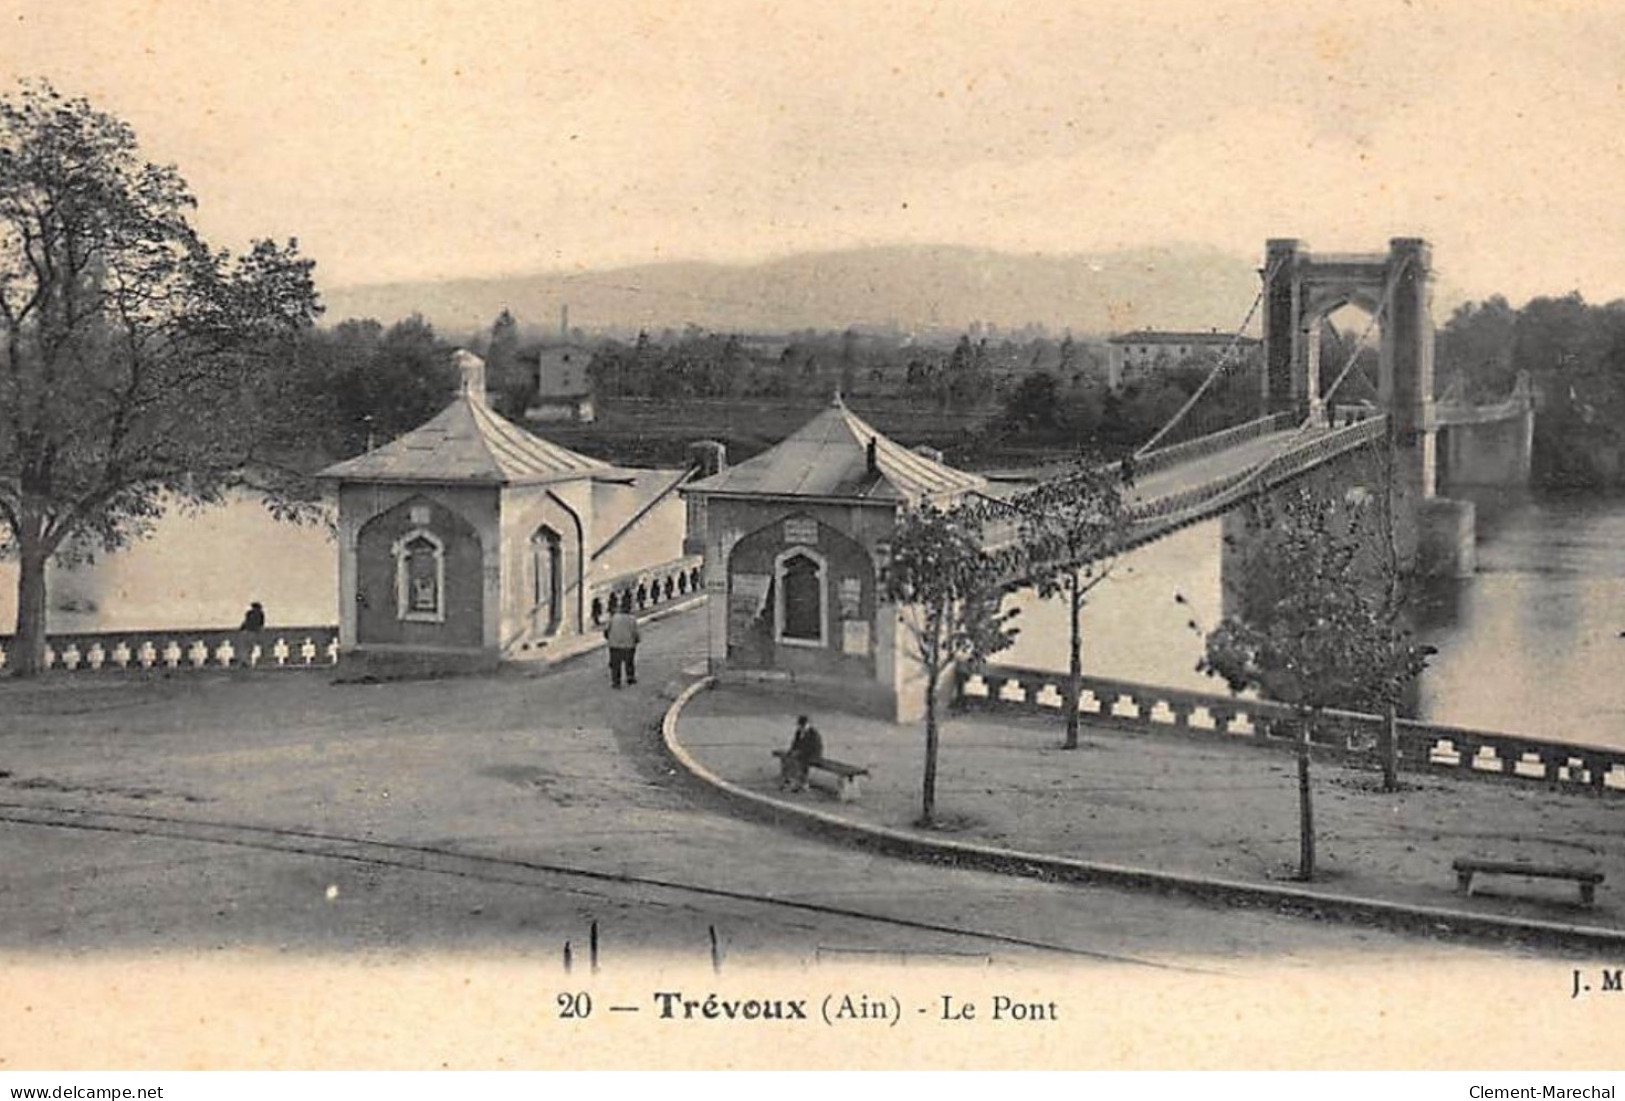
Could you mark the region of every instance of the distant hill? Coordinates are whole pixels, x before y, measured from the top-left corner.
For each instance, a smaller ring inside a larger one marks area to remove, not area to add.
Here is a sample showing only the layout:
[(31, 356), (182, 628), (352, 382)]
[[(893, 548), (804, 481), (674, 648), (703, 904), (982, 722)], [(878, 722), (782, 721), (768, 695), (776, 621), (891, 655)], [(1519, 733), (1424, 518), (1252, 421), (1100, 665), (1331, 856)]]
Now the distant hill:
[(568, 304), (570, 325), (588, 330), (680, 328), (689, 323), (720, 331), (762, 332), (894, 325), (905, 332), (962, 331), (976, 320), (1010, 329), (1034, 322), (1079, 333), (1107, 333), (1146, 327), (1231, 330), (1239, 324), (1258, 288), (1255, 260), (1198, 247), (1149, 248), (1088, 256), (1021, 254), (954, 246), (888, 246), (796, 255), (752, 265), (676, 262), (576, 273), (552, 273), (431, 283), (399, 283), (334, 288), (325, 292), (328, 322), (364, 316), (388, 322), (418, 311), (441, 330), (456, 333), (486, 328), (502, 308), (509, 308), (529, 331), (545, 331), (558, 326), (561, 305)]

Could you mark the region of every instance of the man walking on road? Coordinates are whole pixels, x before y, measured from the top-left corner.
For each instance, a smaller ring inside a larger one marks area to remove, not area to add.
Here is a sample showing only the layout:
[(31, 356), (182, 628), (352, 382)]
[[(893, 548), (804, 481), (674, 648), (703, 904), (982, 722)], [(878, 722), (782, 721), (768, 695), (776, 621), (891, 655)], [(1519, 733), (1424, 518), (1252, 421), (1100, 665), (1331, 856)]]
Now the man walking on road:
[(608, 643), (612, 688), (621, 688), (623, 668), (627, 685), (637, 684), (635, 661), (636, 648), (640, 640), (638, 621), (623, 604), (611, 616), (604, 633)]

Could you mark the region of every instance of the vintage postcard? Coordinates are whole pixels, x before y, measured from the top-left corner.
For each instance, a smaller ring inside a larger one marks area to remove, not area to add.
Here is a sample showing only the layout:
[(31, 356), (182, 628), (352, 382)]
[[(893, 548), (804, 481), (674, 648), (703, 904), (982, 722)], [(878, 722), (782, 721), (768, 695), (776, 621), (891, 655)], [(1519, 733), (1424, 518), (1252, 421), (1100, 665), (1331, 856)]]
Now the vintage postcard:
[(0, 1079), (46, 1070), (1476, 1070), (1541, 1089), (1611, 1088), (1625, 1006), (1625, 337), (1621, 145), (1625, 12), (1604, 3), (747, 3), (740, 0), (297, 0), (259, 5), (9, 0), (0, 13)]

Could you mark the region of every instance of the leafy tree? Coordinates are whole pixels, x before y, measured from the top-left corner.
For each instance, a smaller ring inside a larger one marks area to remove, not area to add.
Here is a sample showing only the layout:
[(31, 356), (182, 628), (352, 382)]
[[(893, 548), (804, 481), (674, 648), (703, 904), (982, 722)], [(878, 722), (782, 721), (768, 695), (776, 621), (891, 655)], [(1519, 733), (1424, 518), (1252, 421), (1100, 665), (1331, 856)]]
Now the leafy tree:
[(1577, 291), (1558, 297), (1538, 297), (1528, 302), (1519, 312), (1513, 329), (1512, 350), (1514, 368), (1530, 371), (1537, 379), (1563, 376), (1594, 359), (1598, 351), (1597, 332), (1592, 310)]
[(1292, 706), (1298, 713), (1297, 769), (1300, 819), (1299, 879), (1315, 877), (1315, 840), (1310, 764), (1312, 738), (1326, 708), (1387, 707), (1422, 670), (1429, 652), (1397, 626), (1395, 596), (1384, 580), (1383, 551), (1370, 545), (1371, 525), (1380, 524), (1370, 499), (1355, 497), (1339, 502), (1304, 489), (1259, 499), (1250, 506), (1248, 546), (1243, 549), (1236, 591), (1241, 613), (1227, 617), (1207, 636), (1200, 670), (1224, 679), (1234, 693), (1251, 689)]
[(938, 751), (937, 694), (944, 673), (955, 659), (977, 664), (1012, 644), (1016, 632), (1010, 622), (1016, 611), (1002, 610), (996, 563), (983, 551), (983, 517), (977, 509), (964, 507), (942, 510), (926, 502), (902, 511), (894, 532), (884, 586), (887, 600), (898, 606), (911, 659), (923, 670), (926, 746), (919, 825), (934, 826)]
[(755, 366), (745, 349), (741, 337), (737, 334), (729, 334), (723, 342), (719, 358), (720, 374), (720, 392), (728, 397), (736, 397), (748, 390), (756, 371)]
[(1082, 612), (1090, 592), (1111, 574), (1127, 521), (1124, 494), (1126, 473), (1119, 468), (1080, 459), (1066, 476), (1043, 482), (1012, 501), (1018, 518), (1019, 540), (1032, 584), (1040, 597), (1047, 599), (1063, 594), (1068, 601), (1069, 663), (1064, 706), (1067, 718), (1064, 748), (1073, 749), (1079, 745), (1079, 703), (1082, 673)]
[(518, 419), (535, 400), (538, 382), (535, 369), (528, 370), (520, 358), (518, 322), (510, 311), (505, 307), (493, 322), (485, 355), (488, 385), (493, 394), (493, 407), (506, 416)]
[(1057, 378), (1047, 371), (1039, 370), (1025, 375), (1004, 401), (1004, 416), (1012, 425), (1024, 430), (1039, 433), (1052, 433), (1058, 425), (1062, 412)]
[(1078, 349), (1069, 330), (1065, 335), (1058, 348), (1059, 360), (1057, 369), (1061, 379), (1069, 379), (1074, 371), (1080, 367)]
[(1436, 379), (1441, 391), (1453, 388), (1466, 400), (1497, 401), (1505, 397), (1514, 382), (1513, 354), (1518, 312), (1501, 296), (1497, 295), (1480, 303), (1463, 303), (1438, 331), (1436, 342)]
[(44, 83), (27, 85), (0, 101), (0, 544), (20, 557), (15, 673), (34, 674), (43, 663), (47, 602), (45, 568), (50, 557), (118, 546), (148, 529), (167, 495), (197, 501), (215, 500), (229, 484), (265, 464), (267, 448), (285, 425), (275, 395), (291, 337), (311, 324), (318, 310), (309, 261), (299, 258), (296, 245), (258, 241), (241, 258), (210, 249), (187, 221), (195, 201), (176, 170), (142, 160), (132, 128), (82, 99), (66, 98)]
[(458, 378), (450, 360), (452, 349), (420, 315), (413, 315), (385, 328), (375, 320), (346, 320), (327, 332), (312, 332), (302, 344), (307, 363), (305, 389), (326, 402), (323, 443), (327, 453), (345, 458), (385, 442), (420, 425), (441, 410), (456, 392)]
[(375, 420), (371, 407), (355, 401), (359, 380), (370, 370), (372, 354), (382, 338), (383, 327), (377, 320), (348, 319), (328, 328), (313, 328), (302, 334), (295, 345), (293, 369), (283, 388), (283, 407), (299, 419), (303, 430), (293, 444), (304, 451), (303, 462), (317, 468), (335, 459), (351, 457), (369, 446)]
[(1353, 500), (1363, 508), (1367, 523), (1374, 533), (1371, 575), (1380, 598), (1376, 606), (1378, 653), (1386, 661), (1386, 675), (1374, 678), (1365, 699), (1356, 702), (1383, 709), (1384, 723), (1378, 741), (1379, 762), (1383, 775), (1383, 791), (1398, 791), (1398, 710), (1407, 689), (1420, 674), (1436, 648), (1414, 642), (1408, 626), (1407, 612), (1413, 575), (1406, 567), (1400, 552), (1396, 510), (1398, 474), (1396, 428), (1392, 418), (1388, 418), (1384, 442), (1377, 452), (1369, 480), (1376, 486), (1374, 495), (1353, 490)]
[(1143, 443), (1172, 418), (1188, 398), (1190, 390), (1181, 387), (1177, 380), (1158, 373), (1132, 382), (1108, 394), (1102, 419), (1103, 431), (1108, 441), (1117, 446), (1134, 447)]
[(858, 377), (858, 337), (856, 331), (849, 327), (842, 334), (840, 348), (840, 386), (842, 393), (855, 394)]
[(1093, 447), (1098, 446), (1108, 391), (1102, 378), (1083, 374), (1077, 382), (1068, 384), (1062, 406), (1062, 429), (1070, 440)]
[(1532, 380), (1539, 402), (1533, 445), (1534, 475), (1541, 484), (1566, 488), (1596, 487), (1620, 481), (1618, 455), (1625, 442), (1625, 304), (1591, 306), (1577, 293), (1538, 297), (1515, 310), (1500, 296), (1459, 307), (1437, 334), (1438, 381), (1448, 396), (1480, 403), (1504, 400), (1522, 374)]

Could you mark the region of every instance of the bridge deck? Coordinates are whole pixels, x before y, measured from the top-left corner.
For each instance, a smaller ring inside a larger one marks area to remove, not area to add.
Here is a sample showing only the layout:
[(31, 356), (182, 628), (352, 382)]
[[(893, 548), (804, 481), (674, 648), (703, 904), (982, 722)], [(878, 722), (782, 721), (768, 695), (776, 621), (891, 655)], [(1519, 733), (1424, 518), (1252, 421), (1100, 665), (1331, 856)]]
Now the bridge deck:
[[(1302, 445), (1327, 433), (1327, 429), (1301, 430), (1294, 428), (1252, 438), (1217, 452), (1153, 471), (1136, 478), (1134, 487), (1128, 495), (1128, 505), (1136, 508), (1242, 474), (1293, 445)], [(1057, 466), (1000, 472), (992, 476), (999, 479), (993, 490), (1001, 496), (1011, 496), (1044, 478), (1064, 475), (1066, 468)]]
[[(1128, 546), (1144, 543), (1234, 506), (1240, 493), (1266, 488), (1360, 444), (1382, 425), (1379, 420), (1338, 428), (1295, 428), (1266, 432), (1212, 452), (1160, 467), (1155, 464), (1137, 480), (1126, 501), (1132, 520), (1126, 538)], [(993, 488), (997, 496), (1009, 498), (1045, 477), (1064, 477), (1065, 468), (1026, 470), (1018, 483), (1007, 473)], [(1019, 538), (1017, 527), (1001, 521), (983, 532), (990, 547), (1002, 547)], [(1256, 484), (1250, 476), (1255, 470), (1261, 475)]]
[(1128, 497), (1131, 507), (1148, 505), (1159, 500), (1238, 476), (1293, 447), (1304, 445), (1330, 432), (1327, 428), (1298, 429), (1294, 428), (1249, 439), (1220, 451), (1155, 471), (1137, 479)]

